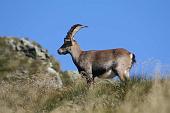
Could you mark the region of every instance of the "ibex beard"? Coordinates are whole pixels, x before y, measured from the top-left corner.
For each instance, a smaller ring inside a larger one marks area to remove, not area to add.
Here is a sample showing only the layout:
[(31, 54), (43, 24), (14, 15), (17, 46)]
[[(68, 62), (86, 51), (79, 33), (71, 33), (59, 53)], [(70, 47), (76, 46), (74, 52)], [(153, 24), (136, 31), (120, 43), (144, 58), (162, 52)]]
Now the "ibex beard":
[(136, 61), (135, 59), (135, 55), (127, 50), (122, 48), (111, 49), (107, 50), (93, 50), (85, 51), (81, 50), (80, 46), (74, 38), (75, 34), (82, 28), (88, 27), (80, 24), (79, 24), (74, 24), (68, 32), (66, 36), (66, 38), (64, 38), (64, 44), (58, 49), (58, 53), (61, 55), (63, 55), (70, 54), (74, 63), (76, 66), (80, 74), (86, 78), (88, 84), (94, 83), (94, 79), (95, 77), (104, 78), (112, 78), (116, 76), (118, 76), (122, 82), (130, 79), (129, 73), (132, 66)]

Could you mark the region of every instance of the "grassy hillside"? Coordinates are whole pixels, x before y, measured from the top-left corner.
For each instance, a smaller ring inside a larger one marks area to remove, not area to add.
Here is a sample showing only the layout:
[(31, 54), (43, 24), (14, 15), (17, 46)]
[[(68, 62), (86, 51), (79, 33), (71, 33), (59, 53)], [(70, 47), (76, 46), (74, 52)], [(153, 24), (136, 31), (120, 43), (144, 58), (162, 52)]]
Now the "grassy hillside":
[(47, 64), (42, 60), (30, 58), (19, 52), (14, 51), (12, 47), (5, 43), (5, 40), (11, 40), (4, 38), (0, 38), (0, 101), (0, 113), (125, 113), (169, 113), (170, 109), (170, 81), (168, 78), (160, 79), (158, 74), (153, 75), (159, 77), (155, 79), (143, 79), (145, 75), (138, 76), (137, 78), (133, 77), (131, 81), (124, 83), (119, 82), (121, 81), (103, 80), (97, 79), (96, 84), (88, 88), (84, 79), (77, 74), (73, 72), (60, 72), (60, 66), (58, 62), (52, 57), (49, 59), (52, 63), (54, 67), (53, 67), (59, 74), (62, 80), (63, 86), (62, 88), (57, 88), (53, 86), (55, 81), (51, 81), (51, 77), (45, 70)]
[(88, 89), (84, 80), (80, 79), (73, 81), (63, 78), (61, 80), (66, 80), (64, 83), (64, 88), (59, 90), (53, 88), (48, 86), (49, 85), (39, 86), (34, 80), (16, 81), (1, 81), (0, 86), (0, 113), (14, 113), (12, 112), (19, 113), (114, 113), (124, 113), (122, 112), (131, 113), (168, 113), (170, 110), (170, 82), (168, 79), (164, 79), (160, 80), (160, 79), (153, 80), (137, 79), (133, 78), (132, 80), (127, 83), (121, 83), (118, 81), (111, 81), (105, 80), (97, 81), (96, 84)]

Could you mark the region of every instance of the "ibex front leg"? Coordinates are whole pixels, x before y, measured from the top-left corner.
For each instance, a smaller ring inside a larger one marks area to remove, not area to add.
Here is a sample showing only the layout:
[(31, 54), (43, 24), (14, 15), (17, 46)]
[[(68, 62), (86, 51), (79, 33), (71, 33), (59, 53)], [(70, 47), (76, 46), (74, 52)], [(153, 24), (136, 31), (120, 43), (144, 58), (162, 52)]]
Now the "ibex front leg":
[(85, 78), (86, 78), (87, 84), (90, 85), (92, 84), (90, 83), (94, 83), (94, 79), (92, 73), (84, 72), (86, 71), (81, 71), (80, 73), (84, 79)]

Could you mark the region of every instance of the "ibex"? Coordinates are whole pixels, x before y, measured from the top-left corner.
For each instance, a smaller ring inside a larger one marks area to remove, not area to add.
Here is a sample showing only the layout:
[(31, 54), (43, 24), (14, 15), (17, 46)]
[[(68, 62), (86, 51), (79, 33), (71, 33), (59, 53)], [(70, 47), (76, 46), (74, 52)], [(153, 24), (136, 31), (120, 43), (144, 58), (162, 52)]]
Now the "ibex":
[(64, 38), (64, 44), (58, 49), (58, 53), (61, 55), (70, 54), (74, 63), (76, 66), (80, 74), (81, 74), (86, 77), (87, 83), (90, 83), (94, 82), (94, 78), (96, 77), (103, 78), (112, 78), (116, 76), (117, 75), (120, 79), (122, 81), (128, 80), (130, 79), (129, 72), (133, 64), (136, 62), (134, 54), (130, 52), (125, 49), (121, 48), (105, 50), (98, 50), (82, 51), (80, 47), (74, 38), (75, 34), (82, 28), (88, 27), (80, 24), (79, 24), (74, 24), (68, 32), (66, 36), (66, 38)]

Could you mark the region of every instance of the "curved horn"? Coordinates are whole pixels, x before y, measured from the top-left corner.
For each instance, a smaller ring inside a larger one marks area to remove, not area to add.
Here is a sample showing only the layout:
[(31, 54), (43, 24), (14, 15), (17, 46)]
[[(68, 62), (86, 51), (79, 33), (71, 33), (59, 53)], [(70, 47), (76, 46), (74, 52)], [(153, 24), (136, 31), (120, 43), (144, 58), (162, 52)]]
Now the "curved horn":
[(75, 26), (74, 24), (68, 32), (66, 38), (73, 39), (74, 35), (82, 28), (88, 27), (80, 24), (75, 24)]

